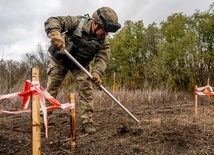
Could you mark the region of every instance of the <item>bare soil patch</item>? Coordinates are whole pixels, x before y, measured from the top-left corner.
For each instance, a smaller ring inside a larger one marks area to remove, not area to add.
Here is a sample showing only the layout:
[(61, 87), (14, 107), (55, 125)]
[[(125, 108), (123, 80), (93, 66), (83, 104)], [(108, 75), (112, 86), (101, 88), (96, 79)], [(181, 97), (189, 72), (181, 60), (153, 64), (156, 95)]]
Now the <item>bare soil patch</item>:
[[(133, 154), (140, 155), (176, 155), (209, 155), (214, 154), (214, 108), (212, 104), (204, 104), (199, 106), (199, 114), (198, 118), (195, 118), (194, 113), (194, 100), (187, 103), (172, 103), (168, 104), (164, 103), (153, 104), (145, 103), (139, 101), (134, 103), (129, 102), (125, 102), (124, 105), (131, 113), (141, 121), (142, 126), (139, 125), (131, 118), (115, 103), (108, 100), (96, 100), (95, 105), (95, 109), (94, 120), (97, 131), (96, 134), (90, 135), (86, 135), (81, 132), (80, 120), (79, 116), (80, 112), (77, 106), (76, 110), (77, 120), (77, 147), (76, 151), (71, 151), (71, 136), (70, 119), (67, 111), (59, 109), (55, 110), (53, 115), (49, 123), (49, 138), (45, 137), (44, 132), (42, 135), (42, 155), (61, 155), (74, 154), (78, 155), (99, 154), (129, 155)], [(24, 114), (10, 115), (0, 114), (0, 154), (5, 155), (27, 155), (31, 154), (31, 129), (30, 114)]]

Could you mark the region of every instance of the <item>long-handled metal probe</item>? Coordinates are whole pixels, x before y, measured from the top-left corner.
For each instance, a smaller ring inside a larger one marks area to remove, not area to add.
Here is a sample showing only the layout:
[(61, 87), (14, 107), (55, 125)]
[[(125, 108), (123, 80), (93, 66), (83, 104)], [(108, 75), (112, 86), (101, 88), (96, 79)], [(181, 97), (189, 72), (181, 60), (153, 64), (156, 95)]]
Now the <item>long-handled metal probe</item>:
[[(108, 90), (106, 90), (104, 86), (100, 85), (99, 84), (99, 88), (103, 90), (106, 94), (116, 102), (126, 113), (130, 116), (140, 125), (142, 125), (138, 119), (123, 106)], [(80, 68), (83, 72), (89, 76), (89, 78), (92, 78), (93, 77), (79, 62), (65, 49), (64, 51), (67, 56)]]

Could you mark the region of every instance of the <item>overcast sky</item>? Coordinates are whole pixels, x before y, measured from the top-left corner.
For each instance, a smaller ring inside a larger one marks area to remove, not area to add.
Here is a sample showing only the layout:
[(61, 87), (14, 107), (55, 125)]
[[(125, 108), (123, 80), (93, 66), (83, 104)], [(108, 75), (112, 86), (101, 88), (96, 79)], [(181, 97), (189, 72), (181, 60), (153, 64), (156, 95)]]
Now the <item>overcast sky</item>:
[(40, 44), (45, 48), (50, 44), (50, 40), (46, 36), (44, 29), (44, 23), (47, 18), (51, 16), (68, 15), (83, 15), (88, 13), (91, 16), (94, 11), (98, 8), (104, 6), (108, 6), (117, 12), (119, 18), (119, 22), (123, 25), (126, 20), (136, 21), (143, 20), (144, 25), (147, 26), (153, 22), (160, 24), (161, 21), (165, 21), (168, 16), (174, 13), (182, 12), (187, 15), (192, 15), (196, 10), (200, 10), (202, 12), (208, 10), (210, 5), (213, 3), (213, 0), (0, 0), (0, 22), (1, 20), (0, 28), (0, 59), (9, 59), (20, 60), (23, 54), (30, 52), (36, 51), (38, 43)]

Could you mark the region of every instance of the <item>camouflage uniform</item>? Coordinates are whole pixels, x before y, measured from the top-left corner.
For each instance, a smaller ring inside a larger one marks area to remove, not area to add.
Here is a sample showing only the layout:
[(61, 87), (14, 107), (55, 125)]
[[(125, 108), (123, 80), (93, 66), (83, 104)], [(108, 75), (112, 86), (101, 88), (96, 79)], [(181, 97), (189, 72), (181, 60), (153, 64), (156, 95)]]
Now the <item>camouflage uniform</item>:
[[(87, 80), (88, 76), (84, 73), (76, 66), (72, 63), (67, 65), (73, 65), (74, 67), (70, 68), (68, 66), (64, 66), (59, 63), (60, 62), (55, 61), (55, 58), (51, 56), (50, 62), (47, 73), (48, 77), (47, 90), (53, 97), (57, 97), (58, 90), (63, 80), (68, 72), (69, 71), (75, 76), (77, 81), (78, 87), (78, 91), (80, 98), (79, 97), (79, 102), (81, 109), (81, 113), (82, 123), (93, 122), (92, 118), (93, 112), (92, 89), (92, 85), (90, 81), (91, 80)], [(106, 69), (110, 59), (110, 48), (109, 43), (107, 37), (106, 37), (102, 40), (100, 40), (94, 36), (90, 36), (90, 31), (92, 22), (93, 21), (89, 19), (84, 23), (83, 28), (83, 34), (82, 38), (86, 40), (94, 40), (99, 41), (100, 45), (100, 47), (96, 54), (94, 58), (94, 66), (92, 69), (92, 72), (98, 73), (101, 77), (104, 73), (105, 69)], [(78, 24), (78, 17), (76, 16), (63, 16), (59, 17), (52, 17), (48, 19), (45, 23), (45, 29), (47, 34), (54, 30), (56, 30), (62, 33), (63, 32), (67, 30), (68, 30), (67, 36), (69, 37), (77, 26)], [(88, 64), (81, 64), (89, 71), (91, 71), (90, 63)], [(82, 61), (86, 61), (88, 60), (84, 60)]]
[[(90, 72), (91, 71), (93, 77), (94, 78), (89, 79), (96, 84), (100, 84), (100, 78), (104, 73), (108, 65), (110, 58), (110, 48), (108, 40), (106, 36), (109, 32), (116, 32), (121, 26), (118, 22), (118, 18), (115, 12), (110, 8), (106, 7), (102, 7), (93, 13), (92, 18), (88, 18), (79, 16), (66, 16), (50, 17), (45, 23), (45, 30), (47, 34), (52, 40), (54, 45), (49, 47), (49, 51), (51, 54), (51, 58), (50, 63), (48, 67), (48, 79), (47, 90), (52, 96), (56, 97), (59, 87), (69, 70), (74, 77), (75, 75), (78, 86), (79, 98), (80, 96), (79, 102), (81, 109), (81, 115), (83, 127), (87, 133), (95, 133), (96, 129), (93, 127), (92, 120), (93, 111), (92, 90), (92, 84), (88, 79), (87, 75), (76, 66), (66, 55), (59, 52), (60, 47), (62, 51), (66, 43), (66, 48), (75, 59), (84, 67)], [(67, 32), (63, 41), (61, 34), (66, 31)], [(91, 70), (90, 63), (94, 59), (94, 64), (92, 70)], [(72, 44), (69, 49), (69, 43)], [(56, 47), (59, 48), (57, 53)], [(95, 33), (99, 30), (100, 33)], [(103, 37), (103, 39), (99, 39)], [(97, 34), (99, 37), (98, 39)]]
[[(71, 72), (74, 77), (76, 77), (76, 79), (78, 87), (79, 99), (79, 103), (81, 107), (81, 117), (83, 122), (81, 123), (93, 122), (92, 117), (93, 112), (94, 108), (93, 109), (92, 90), (92, 85), (90, 81), (88, 79), (87, 81), (87, 76), (85, 73), (78, 69), (76, 69)], [(60, 88), (61, 83), (65, 77), (69, 70), (65, 67), (57, 63), (52, 59), (51, 59), (49, 64), (48, 67), (48, 72), (47, 70), (48, 77), (47, 90), (52, 96), (56, 98), (58, 91), (59, 86)], [(91, 66), (89, 66), (84, 67), (89, 71), (90, 71), (89, 68)]]

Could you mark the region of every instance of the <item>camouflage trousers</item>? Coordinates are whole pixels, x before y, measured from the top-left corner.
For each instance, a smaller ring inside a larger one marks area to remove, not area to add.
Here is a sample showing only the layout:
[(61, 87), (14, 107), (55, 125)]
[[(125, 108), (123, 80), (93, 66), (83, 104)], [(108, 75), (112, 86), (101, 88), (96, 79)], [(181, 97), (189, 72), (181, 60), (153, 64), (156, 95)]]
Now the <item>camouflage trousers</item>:
[[(88, 77), (84, 72), (79, 69), (77, 69), (69, 72), (75, 77), (77, 84), (78, 91), (79, 97), (79, 102), (78, 104), (80, 105), (81, 113), (82, 124), (89, 122), (93, 122), (92, 116), (93, 116), (94, 107), (93, 106), (92, 89), (92, 85), (91, 81), (87, 79)], [(60, 87), (62, 82), (69, 71), (67, 68), (61, 65), (56, 63), (53, 59), (51, 59), (47, 70), (48, 79), (47, 86), (47, 90), (55, 99), (57, 95), (59, 88)], [(85, 68), (89, 71), (90, 71), (90, 66), (86, 66)]]

